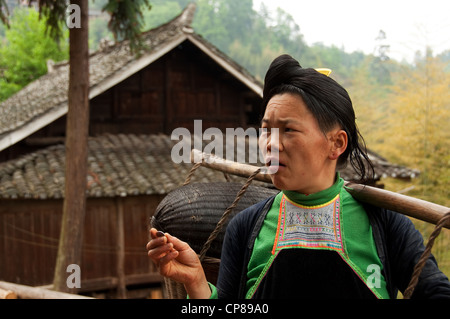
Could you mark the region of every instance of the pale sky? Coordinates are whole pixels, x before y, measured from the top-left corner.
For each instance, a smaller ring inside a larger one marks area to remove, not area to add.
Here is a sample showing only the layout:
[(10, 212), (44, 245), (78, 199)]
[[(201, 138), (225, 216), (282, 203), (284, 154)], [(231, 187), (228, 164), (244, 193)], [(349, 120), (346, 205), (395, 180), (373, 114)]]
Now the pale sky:
[[(390, 45), (389, 57), (398, 60), (405, 58), (411, 62), (417, 49), (424, 52), (426, 45), (431, 46), (435, 55), (450, 48), (450, 0), (442, 0), (329, 0), (254, 0), (254, 8), (258, 11), (262, 1), (271, 9), (278, 7), (291, 14), (298, 25), (306, 43), (310, 45), (317, 42), (321, 42), (326, 45), (335, 45), (340, 48), (344, 48), (346, 52), (352, 52), (358, 50), (368, 54), (373, 53), (377, 44), (385, 44)], [(386, 34), (386, 38), (383, 42), (375, 40), (382, 29)]]

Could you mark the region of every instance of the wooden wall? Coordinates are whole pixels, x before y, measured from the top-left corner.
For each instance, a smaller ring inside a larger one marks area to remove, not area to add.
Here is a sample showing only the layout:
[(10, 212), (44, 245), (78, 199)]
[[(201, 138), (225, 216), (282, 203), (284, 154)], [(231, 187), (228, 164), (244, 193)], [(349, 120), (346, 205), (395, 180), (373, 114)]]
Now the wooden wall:
[[(84, 233), (83, 255), (81, 265), (81, 291), (89, 291), (115, 288), (121, 280), (128, 285), (160, 282), (161, 279), (148, 257), (145, 248), (148, 238), (149, 220), (163, 196), (141, 196), (122, 198), (116, 198), (88, 199)], [(62, 212), (62, 201), (54, 200), (0, 201), (0, 280), (33, 286), (47, 285), (52, 283), (58, 245)], [(123, 242), (120, 241), (120, 226), (123, 225)], [(123, 216), (122, 224), (119, 216)]]
[(223, 129), (230, 127), (248, 127), (249, 123), (258, 122), (254, 113), (260, 113), (261, 98), (218, 65), (192, 44), (187, 41), (182, 44), (161, 58), (139, 72), (91, 100), (91, 119), (90, 134), (95, 135), (103, 133), (140, 133), (144, 134), (157, 133), (170, 134), (176, 127), (185, 127), (192, 130), (195, 119), (203, 119), (203, 127), (216, 127)]

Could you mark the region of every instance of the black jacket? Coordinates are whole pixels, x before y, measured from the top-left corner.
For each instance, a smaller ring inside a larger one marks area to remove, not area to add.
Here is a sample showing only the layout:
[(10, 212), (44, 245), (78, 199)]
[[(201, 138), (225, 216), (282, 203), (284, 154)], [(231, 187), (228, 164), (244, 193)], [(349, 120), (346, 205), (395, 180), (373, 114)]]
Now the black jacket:
[[(403, 292), (408, 287), (414, 267), (425, 249), (422, 236), (415, 228), (411, 221), (404, 215), (370, 205), (363, 204), (370, 221), (379, 257), (383, 265), (383, 275), (386, 281), (389, 294), (391, 298), (396, 299), (398, 290)], [(217, 284), (218, 298), (245, 298), (247, 277), (247, 265), (250, 259), (255, 239), (272, 204), (275, 197), (273, 196), (246, 209), (234, 217), (228, 225), (223, 243), (221, 262)], [(439, 270), (435, 259), (432, 255), (426, 263), (412, 297), (419, 299), (445, 298), (450, 299), (450, 283), (447, 277)]]

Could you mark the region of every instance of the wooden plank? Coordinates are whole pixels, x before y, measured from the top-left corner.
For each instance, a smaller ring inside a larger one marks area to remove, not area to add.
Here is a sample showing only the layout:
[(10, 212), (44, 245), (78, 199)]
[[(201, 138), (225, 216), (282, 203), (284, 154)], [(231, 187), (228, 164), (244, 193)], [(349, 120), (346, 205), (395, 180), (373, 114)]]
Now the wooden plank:
[(2, 281), (0, 281), (0, 287), (1, 289), (13, 291), (19, 298), (24, 299), (95, 299), (92, 298), (75, 294), (66, 293), (50, 290), (43, 288), (26, 286)]

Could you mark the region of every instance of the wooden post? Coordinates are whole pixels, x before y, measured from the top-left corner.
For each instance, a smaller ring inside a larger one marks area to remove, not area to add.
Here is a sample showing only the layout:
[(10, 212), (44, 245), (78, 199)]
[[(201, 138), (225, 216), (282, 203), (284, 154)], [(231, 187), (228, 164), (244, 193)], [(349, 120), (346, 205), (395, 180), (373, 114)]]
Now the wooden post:
[(65, 193), (60, 238), (54, 277), (54, 290), (76, 293), (76, 289), (67, 288), (66, 280), (68, 275), (66, 271), (68, 265), (73, 264), (81, 265), (81, 253), (85, 215), (86, 199), (87, 153), (87, 147), (89, 116), (89, 61), (88, 38), (88, 0), (75, 0), (70, 2), (79, 6), (81, 13), (80, 20), (81, 28), (69, 28), (70, 46), (70, 60), (68, 106), (66, 134)]
[[(408, 196), (385, 190), (355, 183), (345, 182), (345, 186), (348, 191), (353, 197), (362, 202), (366, 202), (375, 206), (385, 208), (415, 218), (431, 223), (436, 224), (446, 213), (450, 212), (450, 208), (440, 205)], [(202, 166), (243, 177), (249, 177), (259, 167), (251, 165), (229, 161), (210, 154), (206, 154), (194, 148), (191, 153), (191, 161), (196, 162), (202, 160)], [(272, 184), (271, 179), (269, 175), (260, 173), (254, 179)], [(443, 226), (450, 229), (450, 221)]]
[(126, 292), (125, 263), (125, 244), (124, 223), (123, 200), (120, 198), (116, 200), (117, 206), (116, 204), (117, 210), (117, 231), (118, 229), (117, 238), (117, 273), (118, 279), (117, 294), (118, 298), (122, 299), (126, 299)]

